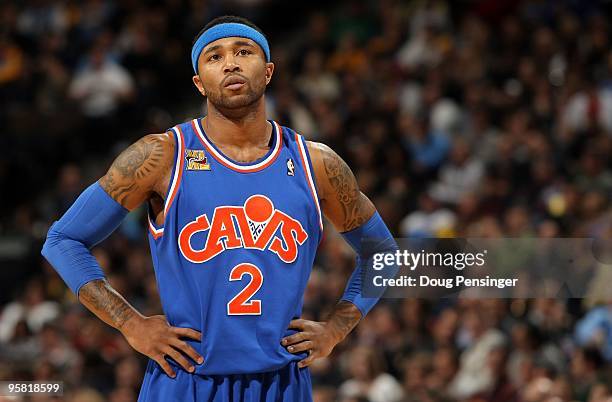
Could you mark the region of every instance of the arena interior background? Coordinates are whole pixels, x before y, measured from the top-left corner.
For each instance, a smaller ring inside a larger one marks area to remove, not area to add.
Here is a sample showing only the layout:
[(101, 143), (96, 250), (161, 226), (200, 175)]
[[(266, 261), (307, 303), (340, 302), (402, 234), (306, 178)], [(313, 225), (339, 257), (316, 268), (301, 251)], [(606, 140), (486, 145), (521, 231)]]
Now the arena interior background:
[[(191, 84), (190, 48), (193, 37), (211, 17), (234, 13), (253, 19), (268, 35), (276, 70), (266, 96), (270, 117), (314, 140), (325, 142), (344, 157), (396, 236), (542, 237), (612, 237), (612, 67), (610, 2), (569, 0), (427, 1), (200, 1), (6, 0), (0, 6), (0, 379), (65, 381), (65, 401), (135, 401), (146, 362), (117, 333), (80, 306), (39, 252), (49, 225), (61, 215), (87, 185), (101, 176), (119, 151), (146, 133), (156, 133), (202, 112), (203, 100)], [(612, 294), (609, 284), (585, 299), (439, 300), (384, 300), (329, 357), (312, 366), (315, 401), (488, 401), (493, 402), (612, 401)], [(114, 287), (145, 314), (161, 313), (141, 209), (94, 251)], [(353, 254), (328, 224), (305, 297), (304, 317), (322, 320), (339, 297), (353, 265)]]

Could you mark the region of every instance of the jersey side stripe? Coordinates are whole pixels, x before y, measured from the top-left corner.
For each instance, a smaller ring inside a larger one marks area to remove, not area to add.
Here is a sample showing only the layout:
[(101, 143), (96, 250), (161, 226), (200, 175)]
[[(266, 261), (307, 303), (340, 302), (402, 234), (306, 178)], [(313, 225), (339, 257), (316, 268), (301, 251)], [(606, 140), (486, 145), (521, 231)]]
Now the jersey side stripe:
[(320, 208), (318, 194), (313, 180), (313, 176), (306, 152), (305, 147), (302, 136), (296, 133), (295, 132), (296, 140), (300, 153), (302, 163), (310, 190), (314, 202), (316, 207), (318, 216), (320, 229), (323, 230), (322, 214)]
[(164, 208), (164, 221), (169, 209), (170, 208), (178, 190), (182, 176), (182, 172), (184, 164), (185, 146), (184, 141), (184, 137), (180, 126), (176, 126), (171, 129), (175, 132), (178, 143), (177, 145), (178, 147), (177, 157), (175, 163), (175, 167), (174, 176), (172, 180), (172, 184)]

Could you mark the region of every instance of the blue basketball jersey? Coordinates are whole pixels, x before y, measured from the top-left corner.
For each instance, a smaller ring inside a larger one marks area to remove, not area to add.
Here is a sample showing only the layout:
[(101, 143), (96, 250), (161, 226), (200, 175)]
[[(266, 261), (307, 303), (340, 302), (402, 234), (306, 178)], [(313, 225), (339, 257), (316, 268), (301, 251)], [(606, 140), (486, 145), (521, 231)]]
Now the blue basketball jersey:
[(164, 313), (172, 326), (193, 328), (202, 332), (202, 342), (188, 341), (204, 358), (204, 363), (195, 367), (198, 374), (235, 374), (265, 372), (275, 370), (304, 357), (288, 353), (280, 343), (282, 338), (294, 332), (287, 330), (288, 323), (301, 315), (303, 295), (322, 233), (322, 219), (312, 165), (304, 139), (292, 130), (270, 121), (273, 127), (270, 151), (254, 163), (239, 163), (228, 158), (209, 140), (198, 118), (170, 129), (175, 138), (175, 162), (164, 208), (164, 223), (159, 227), (149, 218), (149, 239), (154, 268)]

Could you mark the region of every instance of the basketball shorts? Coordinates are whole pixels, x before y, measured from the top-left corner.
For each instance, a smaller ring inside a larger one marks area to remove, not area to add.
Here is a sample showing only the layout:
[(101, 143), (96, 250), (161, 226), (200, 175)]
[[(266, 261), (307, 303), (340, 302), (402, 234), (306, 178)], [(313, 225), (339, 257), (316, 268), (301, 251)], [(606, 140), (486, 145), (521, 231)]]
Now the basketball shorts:
[(308, 368), (298, 368), (295, 361), (278, 370), (262, 373), (227, 375), (207, 375), (191, 374), (174, 366), (175, 378), (168, 377), (155, 361), (149, 360), (137, 402), (170, 402), (174, 401), (191, 402), (312, 402), (312, 387), (310, 375)]

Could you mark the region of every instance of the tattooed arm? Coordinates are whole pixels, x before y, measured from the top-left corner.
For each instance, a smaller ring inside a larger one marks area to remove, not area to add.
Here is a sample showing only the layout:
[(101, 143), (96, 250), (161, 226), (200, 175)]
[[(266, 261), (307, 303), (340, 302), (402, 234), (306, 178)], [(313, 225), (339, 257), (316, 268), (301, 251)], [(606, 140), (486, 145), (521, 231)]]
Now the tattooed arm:
[(372, 202), (359, 190), (356, 179), (347, 164), (329, 147), (321, 143), (307, 142), (308, 147), (312, 160), (322, 209), (324, 214), (339, 232), (346, 232), (357, 228), (369, 219), (375, 213), (375, 208)]
[[(311, 142), (306, 142), (312, 159), (322, 210), (326, 217), (339, 232), (348, 232), (362, 225), (375, 213), (376, 209), (372, 202), (360, 191), (355, 177), (345, 161), (336, 154), (331, 148), (324, 144)], [(329, 322), (333, 325), (335, 330), (342, 339), (354, 328), (361, 318), (361, 314), (354, 304), (342, 301), (335, 306)]]
[(79, 301), (105, 322), (119, 330), (123, 335), (132, 348), (145, 355), (157, 362), (167, 375), (175, 377), (175, 373), (170, 364), (166, 361), (165, 355), (171, 358), (187, 371), (192, 372), (196, 369), (186, 356), (201, 365), (203, 358), (186, 342), (180, 338), (184, 337), (200, 341), (201, 333), (193, 329), (170, 326), (163, 315), (156, 315), (148, 317), (141, 314), (122, 297), (107, 281), (105, 279), (92, 281), (83, 286), (79, 294)]
[[(347, 164), (329, 147), (321, 143), (307, 142), (307, 146), (311, 157), (319, 196), (323, 212), (339, 232), (347, 232), (360, 226), (375, 214), (375, 208), (371, 201), (359, 190), (356, 179)], [(334, 308), (326, 322), (317, 322), (300, 319), (291, 321), (290, 327), (301, 331), (283, 339), (282, 344), (286, 346), (289, 352), (296, 353), (310, 350), (310, 355), (299, 363), (300, 367), (309, 366), (316, 358), (328, 356), (335, 346), (345, 338), (357, 324), (362, 316), (361, 312), (354, 304), (347, 301), (340, 301)]]
[[(174, 377), (175, 372), (163, 356), (171, 357), (186, 370), (194, 371), (193, 364), (186, 359), (183, 353), (198, 363), (202, 363), (202, 357), (187, 343), (179, 338), (184, 337), (199, 340), (201, 336), (199, 332), (189, 328), (170, 327), (164, 316), (159, 315), (148, 317), (143, 316), (132, 306), (104, 279), (90, 281), (82, 287), (78, 294), (79, 301), (103, 321), (119, 330), (134, 349), (156, 361), (169, 376)], [(154, 218), (162, 216), (165, 193), (169, 183), (174, 155), (174, 137), (168, 134), (153, 134), (145, 136), (122, 152), (112, 164), (107, 173), (98, 181), (103, 190), (126, 209), (130, 211), (146, 201), (151, 202)]]
[[(168, 183), (174, 151), (174, 142), (173, 137), (167, 134), (152, 134), (142, 138), (122, 152), (115, 160), (105, 175), (99, 180), (99, 184), (106, 193), (127, 210), (132, 210), (147, 200), (153, 201), (166, 195), (161, 190)], [(78, 293), (79, 301), (106, 323), (121, 330), (127, 320), (140, 314), (104, 280), (96, 280), (85, 284)]]
[(100, 185), (110, 196), (127, 209), (131, 210), (137, 207), (144, 201), (157, 199), (162, 201), (169, 182), (174, 154), (174, 141), (173, 136), (167, 134), (153, 134), (145, 136), (129, 147), (118, 156), (105, 175), (99, 181)]

